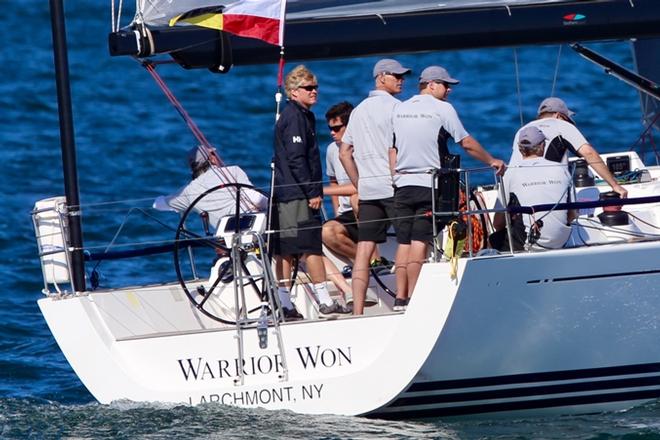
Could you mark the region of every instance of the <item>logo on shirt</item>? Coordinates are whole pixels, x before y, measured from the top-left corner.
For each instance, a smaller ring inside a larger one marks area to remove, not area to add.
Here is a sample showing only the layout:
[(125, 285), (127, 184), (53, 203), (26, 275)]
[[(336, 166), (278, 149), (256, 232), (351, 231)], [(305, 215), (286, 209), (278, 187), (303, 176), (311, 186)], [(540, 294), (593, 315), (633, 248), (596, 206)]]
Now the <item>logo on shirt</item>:
[(585, 15), (577, 13), (572, 13), (564, 16), (563, 17), (563, 24), (566, 25), (573, 25), (584, 24), (584, 21), (585, 23), (587, 17)]
[(293, 136), (292, 138), (292, 142), (295, 143), (302, 143), (302, 137), (300, 136)]

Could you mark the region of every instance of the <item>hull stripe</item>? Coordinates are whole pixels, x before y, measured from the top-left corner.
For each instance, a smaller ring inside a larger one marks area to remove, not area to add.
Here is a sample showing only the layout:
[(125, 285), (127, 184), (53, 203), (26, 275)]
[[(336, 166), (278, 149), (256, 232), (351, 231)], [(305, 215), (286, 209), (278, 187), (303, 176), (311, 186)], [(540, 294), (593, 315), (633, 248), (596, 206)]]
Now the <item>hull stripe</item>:
[(450, 380), (427, 382), (418, 382), (411, 385), (406, 392), (433, 391), (449, 390), (463, 388), (497, 386), (528, 383), (600, 378), (604, 378), (614, 376), (648, 374), (649, 373), (660, 373), (660, 363), (650, 363), (648, 364), (643, 364), (624, 366), (595, 368), (537, 373), (527, 373), (511, 375), (478, 378)]
[(420, 418), (464, 415), (505, 411), (526, 410), (577, 405), (584, 405), (625, 401), (648, 400), (660, 397), (660, 389), (616, 393), (594, 394), (590, 395), (520, 401), (462, 406), (407, 410), (392, 412), (375, 412), (367, 415), (371, 417), (375, 417), (392, 419), (409, 418)]

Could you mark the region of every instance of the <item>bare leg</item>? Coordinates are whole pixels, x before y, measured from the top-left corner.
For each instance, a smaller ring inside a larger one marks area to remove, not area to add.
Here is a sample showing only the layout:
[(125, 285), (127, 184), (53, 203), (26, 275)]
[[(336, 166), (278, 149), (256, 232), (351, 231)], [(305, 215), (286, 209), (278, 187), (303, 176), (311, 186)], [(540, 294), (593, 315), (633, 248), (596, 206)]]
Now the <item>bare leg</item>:
[(396, 297), (400, 299), (407, 299), (409, 294), (408, 289), (407, 269), (409, 261), (411, 244), (399, 244), (395, 256), (395, 271), (397, 292), (396, 293)]
[(337, 221), (332, 220), (324, 223), (322, 230), (322, 240), (325, 245), (333, 251), (340, 255), (348, 258), (352, 260), (355, 258), (357, 247), (356, 243), (351, 240), (345, 227)]
[(327, 278), (340, 290), (345, 301), (346, 299), (346, 294), (351, 294), (352, 291), (350, 285), (346, 281), (343, 276), (338, 269), (330, 259), (324, 257), (323, 260), (325, 268)]
[(357, 245), (357, 251), (353, 270), (352, 285), (354, 304), (353, 314), (358, 315), (363, 314), (365, 299), (369, 281), (369, 259), (374, 250), (376, 243), (372, 241), (360, 241)]
[(313, 283), (321, 283), (326, 281), (326, 274), (322, 255), (305, 255), (307, 267)]
[(427, 254), (428, 247), (425, 242), (417, 241), (411, 241), (410, 250), (408, 258), (407, 272), (408, 292), (409, 298), (412, 294), (420, 274), (422, 264), (425, 262)]
[(276, 256), (276, 271), (277, 283), (279, 287), (285, 287), (290, 288), (292, 284), (290, 279), (291, 275), (292, 262), (293, 256)]

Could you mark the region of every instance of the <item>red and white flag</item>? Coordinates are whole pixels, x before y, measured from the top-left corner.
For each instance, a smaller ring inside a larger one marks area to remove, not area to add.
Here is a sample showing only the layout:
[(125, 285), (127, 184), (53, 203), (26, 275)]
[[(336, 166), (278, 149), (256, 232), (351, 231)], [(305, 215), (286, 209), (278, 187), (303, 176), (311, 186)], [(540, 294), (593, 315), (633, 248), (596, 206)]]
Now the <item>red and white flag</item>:
[(284, 46), (284, 25), (286, 0), (240, 0), (225, 7), (214, 6), (194, 9), (171, 19), (168, 25), (173, 26), (178, 22), (182, 21), (203, 27), (225, 31), (239, 36), (260, 39), (270, 44)]

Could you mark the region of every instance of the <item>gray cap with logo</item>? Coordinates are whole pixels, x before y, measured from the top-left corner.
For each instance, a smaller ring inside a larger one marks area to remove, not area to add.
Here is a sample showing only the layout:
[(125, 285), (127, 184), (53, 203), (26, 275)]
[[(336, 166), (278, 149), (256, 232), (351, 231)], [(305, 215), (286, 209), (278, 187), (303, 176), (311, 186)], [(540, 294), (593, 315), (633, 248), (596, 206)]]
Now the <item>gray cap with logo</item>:
[(449, 74), (446, 69), (440, 66), (429, 66), (423, 70), (421, 74), (419, 79), (419, 83), (427, 83), (433, 81), (442, 81), (449, 84), (458, 84), (459, 80), (452, 78)]
[(567, 108), (566, 104), (562, 99), (555, 97), (550, 97), (543, 100), (539, 106), (537, 114), (540, 115), (544, 113), (559, 113), (563, 115), (569, 119), (574, 125), (575, 123), (572, 117), (576, 113)]
[(403, 67), (399, 62), (393, 59), (380, 59), (375, 65), (373, 69), (373, 76), (375, 79), (378, 75), (386, 73), (401, 75), (406, 74), (411, 72), (411, 69)]
[(525, 126), (520, 132), (518, 139), (518, 144), (519, 148), (526, 149), (531, 149), (536, 147), (540, 144), (544, 142), (546, 138), (543, 132), (538, 128), (534, 126)]

